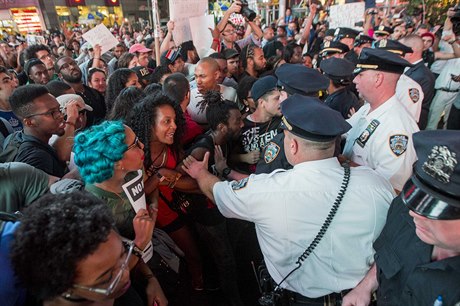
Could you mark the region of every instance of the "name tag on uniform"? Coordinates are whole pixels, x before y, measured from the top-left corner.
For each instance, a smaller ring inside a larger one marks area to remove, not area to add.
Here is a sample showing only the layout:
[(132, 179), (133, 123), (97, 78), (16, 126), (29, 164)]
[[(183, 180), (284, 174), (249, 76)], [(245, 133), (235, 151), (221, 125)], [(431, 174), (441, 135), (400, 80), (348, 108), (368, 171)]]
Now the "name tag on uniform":
[(367, 127), (361, 134), (355, 142), (363, 148), (371, 136), (375, 131), (379, 125), (380, 123), (378, 120), (374, 119), (369, 123), (369, 124)]

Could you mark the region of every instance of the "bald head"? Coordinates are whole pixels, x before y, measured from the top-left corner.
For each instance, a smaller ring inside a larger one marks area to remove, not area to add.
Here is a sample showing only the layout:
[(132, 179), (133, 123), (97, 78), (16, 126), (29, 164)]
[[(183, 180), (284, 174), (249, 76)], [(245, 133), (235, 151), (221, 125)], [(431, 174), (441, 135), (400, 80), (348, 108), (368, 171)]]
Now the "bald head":
[(212, 73), (219, 70), (219, 66), (216, 60), (210, 57), (208, 57), (201, 59), (197, 64), (197, 66), (201, 66), (206, 68), (205, 69), (209, 70), (210, 73)]
[(200, 60), (197, 64), (195, 71), (195, 80), (197, 84), (198, 91), (202, 94), (210, 90), (219, 90), (218, 82), (220, 73), (218, 64), (216, 60), (209, 57), (207, 57)]
[(422, 53), (424, 48), (424, 44), (422, 38), (417, 35), (413, 34), (405, 37), (400, 40), (400, 42), (406, 46), (410, 47), (415, 51), (411, 54), (406, 54), (405, 59), (412, 63), (422, 58)]

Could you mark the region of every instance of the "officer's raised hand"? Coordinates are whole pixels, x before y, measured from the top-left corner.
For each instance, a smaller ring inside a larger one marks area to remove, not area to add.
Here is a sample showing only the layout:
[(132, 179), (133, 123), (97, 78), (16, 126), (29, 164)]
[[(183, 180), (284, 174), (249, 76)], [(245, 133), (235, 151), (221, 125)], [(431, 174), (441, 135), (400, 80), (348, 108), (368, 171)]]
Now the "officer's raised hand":
[(203, 161), (198, 161), (191, 155), (184, 159), (182, 168), (183, 168), (186, 173), (191, 177), (195, 179), (197, 179), (204, 174), (208, 174), (208, 162), (210, 153), (206, 152), (204, 156)]

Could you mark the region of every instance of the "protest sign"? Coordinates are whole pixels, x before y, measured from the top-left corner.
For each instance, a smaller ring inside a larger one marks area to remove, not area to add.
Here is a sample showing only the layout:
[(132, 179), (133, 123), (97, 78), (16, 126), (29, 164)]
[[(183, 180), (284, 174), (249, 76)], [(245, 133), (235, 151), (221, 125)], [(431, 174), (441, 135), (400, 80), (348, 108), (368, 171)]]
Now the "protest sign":
[(101, 23), (92, 29), (82, 35), (84, 39), (90, 43), (93, 47), (97, 44), (101, 46), (101, 55), (113, 48), (118, 44), (118, 40), (114, 36), (107, 28), (105, 25)]
[(147, 209), (144, 189), (143, 178), (143, 174), (141, 170), (138, 170), (138, 175), (122, 186), (123, 189), (128, 198), (136, 213), (141, 209)]
[(355, 23), (359, 22), (364, 20), (365, 2), (357, 2), (355, 3), (351, 3), (340, 5), (334, 5), (330, 7), (330, 18), (329, 20), (330, 24), (330, 28), (345, 27), (356, 28)]
[[(192, 36), (189, 22), (189, 18), (193, 17), (202, 16), (207, 12), (208, 6), (208, 0), (169, 0), (170, 15), (170, 19), (174, 21), (175, 25), (173, 33), (174, 42), (178, 45), (186, 41), (192, 40)], [(206, 28), (204, 29), (200, 29), (200, 35), (205, 31), (210, 31)]]
[(199, 56), (201, 58), (208, 56), (208, 52), (211, 46), (213, 38), (211, 32), (207, 29), (209, 28), (213, 29), (215, 27), (214, 22), (214, 15), (202, 15), (204, 16), (194, 17), (189, 19), (190, 26), (193, 42)]
[(27, 44), (30, 45), (45, 44), (45, 38), (42, 36), (35, 35), (29, 34), (26, 37)]

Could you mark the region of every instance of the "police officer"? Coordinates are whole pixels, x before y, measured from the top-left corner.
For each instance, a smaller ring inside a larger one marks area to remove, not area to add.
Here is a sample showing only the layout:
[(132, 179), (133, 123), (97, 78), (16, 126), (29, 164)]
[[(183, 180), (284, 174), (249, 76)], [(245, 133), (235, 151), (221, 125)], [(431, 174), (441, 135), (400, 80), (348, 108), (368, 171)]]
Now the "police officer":
[(325, 104), (337, 111), (341, 113), (344, 118), (348, 118), (351, 107), (358, 111), (359, 107), (359, 101), (355, 94), (348, 87), (352, 82), (355, 65), (346, 59), (330, 58), (322, 61), (320, 67), (323, 72), (330, 80), (328, 91), (329, 94), (325, 100)]
[(377, 41), (383, 39), (388, 39), (389, 37), (393, 32), (393, 31), (390, 27), (382, 25), (374, 27), (374, 36), (376, 40)]
[(424, 131), (414, 134), (414, 144), (418, 159), (414, 167), (414, 172), (403, 188), (403, 192), (394, 200), (389, 210), (386, 224), (380, 236), (374, 243), (376, 263), (356, 288), (344, 298), (344, 305), (368, 305), (372, 291), (377, 290), (377, 301), (379, 305), (456, 305), (460, 300), (460, 289), (458, 285), (460, 281), (460, 164), (458, 159), (460, 155), (460, 131)]
[(360, 54), (362, 49), (366, 47), (371, 47), (374, 40), (374, 39), (368, 36), (361, 33), (355, 39), (354, 46), (353, 44), (353, 49), (348, 52), (345, 56), (346, 59), (352, 62), (356, 65), (358, 62), (358, 58)]
[[(285, 289), (291, 305), (324, 305), (325, 301), (337, 302), (341, 299), (342, 291), (354, 287), (367, 271), (372, 260), (373, 250), (371, 246), (384, 224), (387, 208), (394, 195), (391, 185), (384, 179), (366, 167), (352, 168), (351, 173), (344, 169), (333, 155), (336, 138), (350, 128), (340, 114), (311, 97), (293, 95), (281, 104), (285, 137), (284, 143), (287, 159), (295, 167), (290, 170), (279, 170), (270, 174), (254, 175), (239, 181), (223, 182), (207, 171), (208, 153), (201, 163), (190, 156), (184, 160), (185, 169), (189, 175), (197, 180), (201, 190), (214, 201), (225, 217), (242, 219), (255, 223), (258, 238), (268, 271), (275, 282)], [(308, 258), (304, 253), (324, 224), (327, 229), (322, 231), (324, 235)], [(336, 213), (331, 222), (323, 222), (333, 209)], [(296, 259), (301, 263), (299, 268), (289, 274), (297, 266)]]
[(358, 91), (367, 103), (347, 121), (354, 127), (348, 134), (343, 154), (353, 162), (359, 165), (365, 165), (375, 170), (391, 182), (395, 190), (400, 191), (412, 172), (412, 166), (416, 158), (411, 135), (419, 130), (413, 118), (409, 115), (395, 95), (396, 83), (406, 67), (411, 65), (398, 55), (385, 50), (365, 48), (361, 53), (357, 67), (355, 71), (356, 76), (354, 80)]
[(336, 28), (334, 35), (335, 36), (334, 40), (342, 43), (348, 46), (348, 47), (350, 51), (345, 54), (345, 58), (348, 59), (348, 58), (353, 56), (354, 53), (353, 50), (355, 42), (355, 38), (359, 35), (359, 32), (350, 28), (344, 27), (338, 27), (340, 28)]
[[(412, 116), (416, 122), (418, 122), (421, 114), (422, 104), (423, 99), (424, 101), (424, 92), (422, 89), (421, 85), (414, 80), (406, 74), (401, 74), (397, 84), (396, 90), (396, 94), (399, 100), (404, 106), (407, 110)], [(413, 49), (397, 41), (388, 39), (384, 39), (382, 40), (376, 41), (374, 47), (392, 52), (404, 58), (406, 54), (413, 53)]]
[[(316, 97), (316, 100), (319, 102), (318, 96), (320, 91), (328, 88), (330, 80), (315, 69), (308, 68), (302, 65), (288, 64), (284, 64), (277, 69), (275, 74), (278, 79), (278, 87), (280, 90), (280, 101), (282, 102), (287, 99), (290, 95), (297, 94), (308, 96)], [(283, 143), (284, 141), (284, 133), (278, 133), (268, 144), (265, 148), (263, 153), (257, 165), (255, 173), (257, 174), (264, 173), (269, 173), (276, 169), (289, 169), (293, 167), (288, 162), (285, 155)]]
[(347, 52), (351, 51), (350, 50), (348, 46), (338, 41), (324, 41), (322, 45), (321, 44), (321, 49), (319, 53), (320, 58), (323, 60), (328, 58), (333, 57), (343, 58)]

